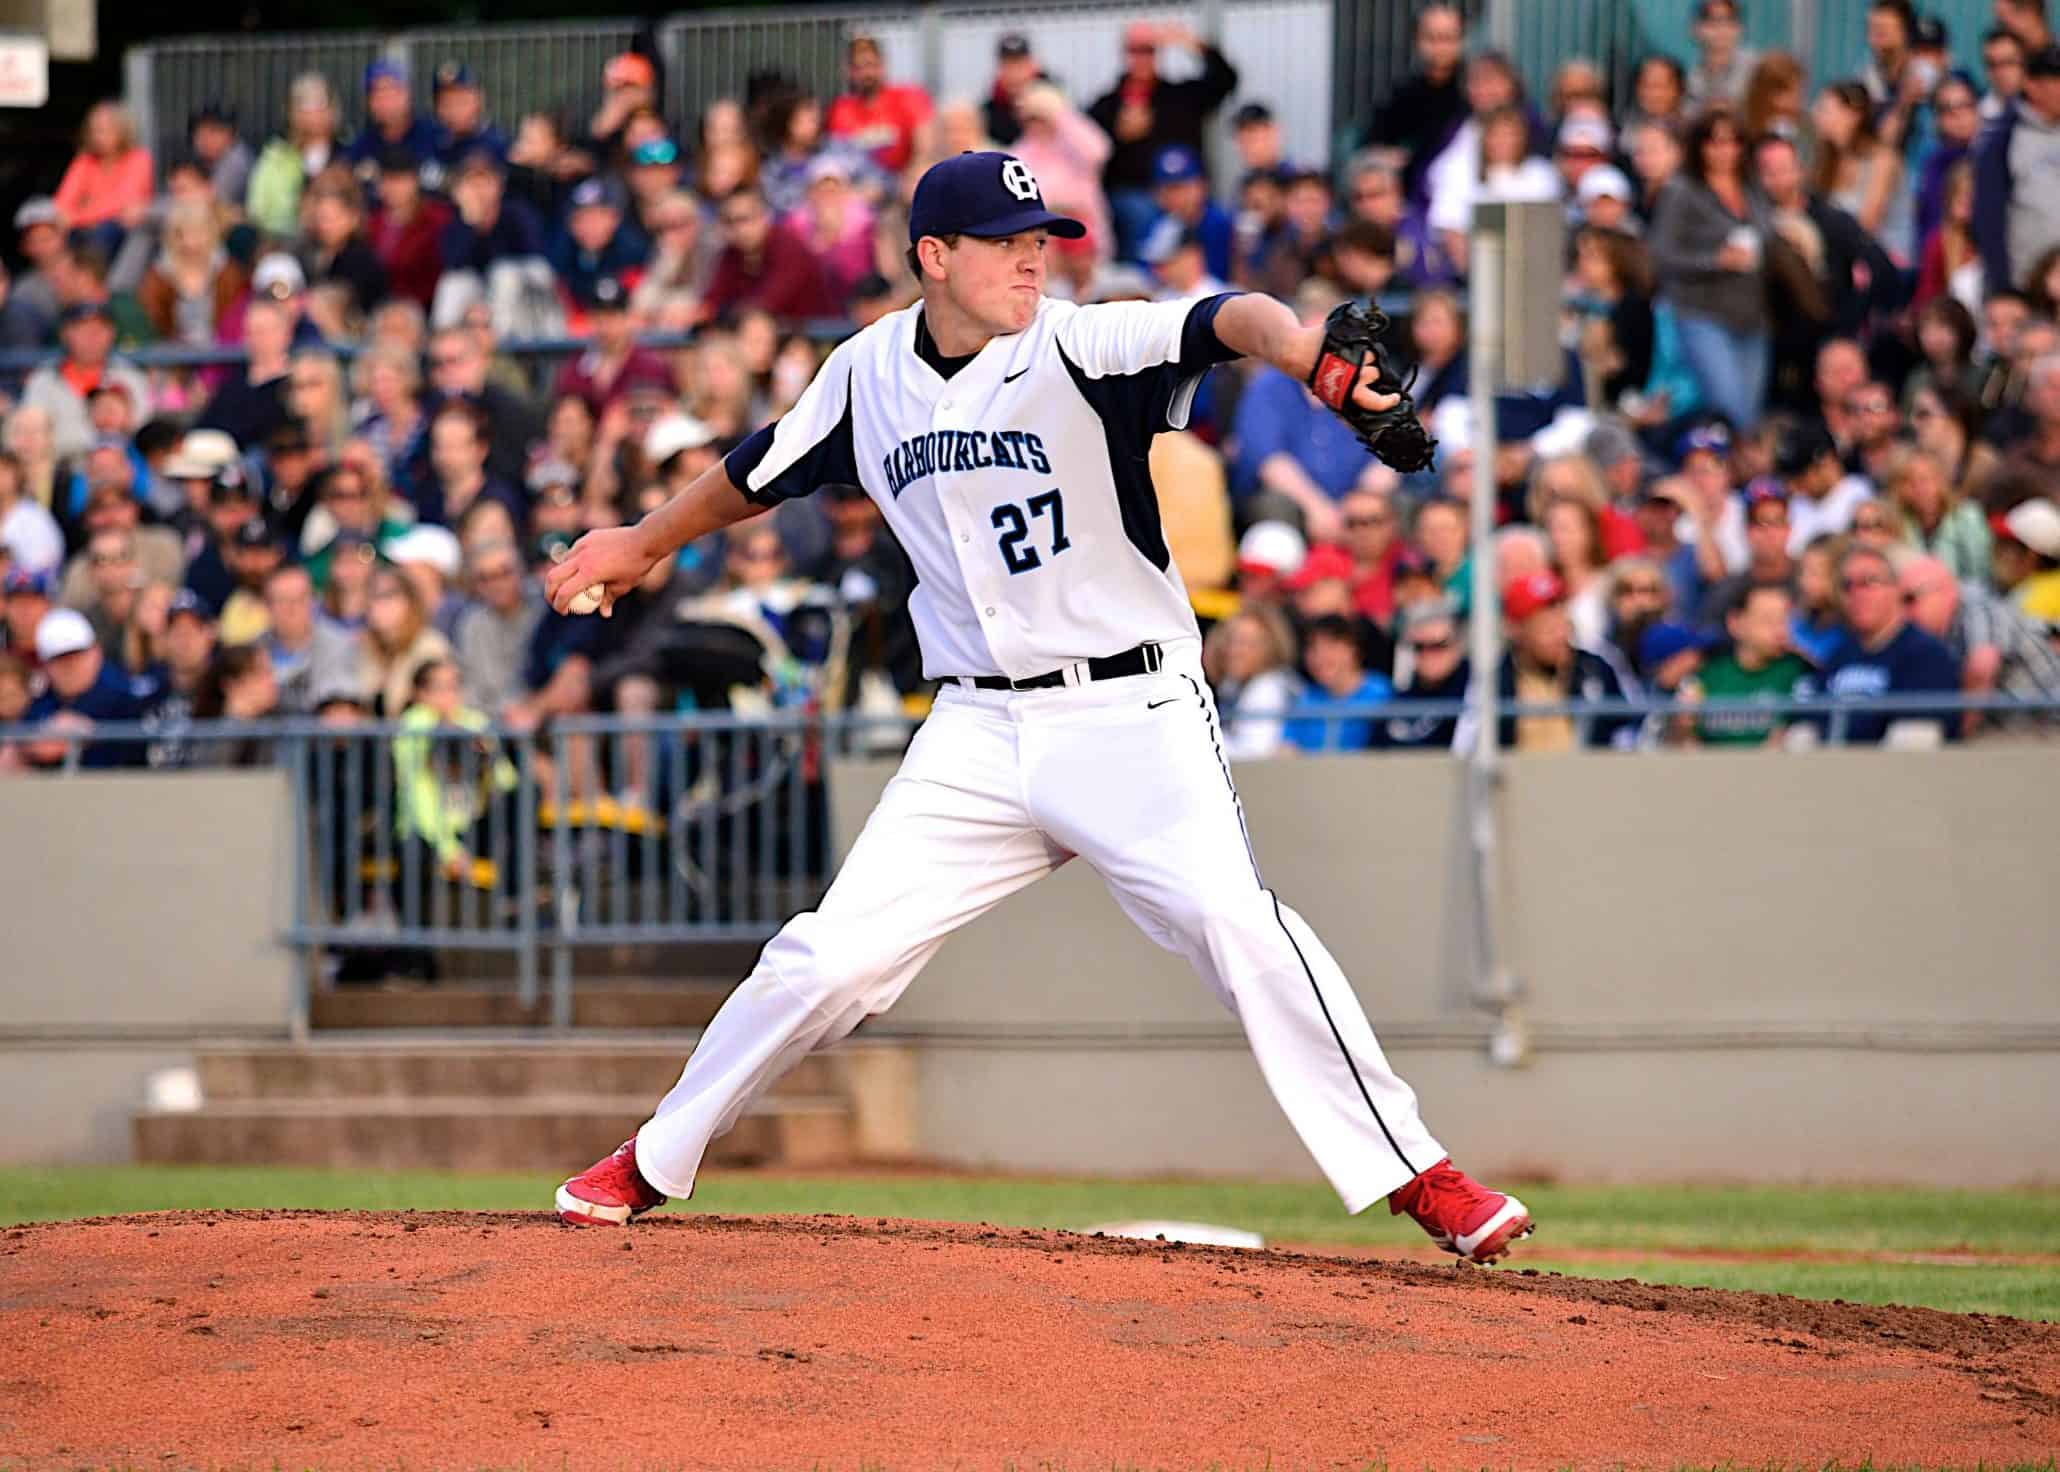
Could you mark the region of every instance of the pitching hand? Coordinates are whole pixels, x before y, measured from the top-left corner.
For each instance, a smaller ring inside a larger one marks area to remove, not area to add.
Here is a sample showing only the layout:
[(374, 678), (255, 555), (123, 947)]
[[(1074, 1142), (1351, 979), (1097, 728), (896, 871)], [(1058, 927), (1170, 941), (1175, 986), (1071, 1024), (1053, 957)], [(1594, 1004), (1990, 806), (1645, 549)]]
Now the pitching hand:
[(636, 527), (630, 526), (595, 530), (582, 536), (559, 562), (546, 571), (545, 591), (553, 609), (565, 614), (574, 596), (597, 583), (606, 589), (600, 612), (610, 616), (614, 602), (637, 584), (659, 560), (644, 549)]

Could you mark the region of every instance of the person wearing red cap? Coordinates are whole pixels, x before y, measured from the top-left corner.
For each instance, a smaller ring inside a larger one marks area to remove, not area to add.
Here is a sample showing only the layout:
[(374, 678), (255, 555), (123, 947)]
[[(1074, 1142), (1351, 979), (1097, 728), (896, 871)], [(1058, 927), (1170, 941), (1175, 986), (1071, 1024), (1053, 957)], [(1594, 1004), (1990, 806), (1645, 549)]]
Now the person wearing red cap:
[[(1623, 700), (1630, 684), (1607, 658), (1574, 645), (1563, 583), (1549, 571), (1517, 578), (1503, 589), (1502, 600), (1508, 645), (1498, 670), (1498, 698), (1506, 709), (1512, 704), (1563, 704), (1571, 701)], [(1499, 722), (1498, 744), (1523, 751), (1546, 752), (1568, 751), (1577, 747), (1629, 749), (1636, 741), (1640, 721), (1631, 715), (1504, 715)], [(1468, 723), (1462, 723), (1457, 743), (1463, 750), (1477, 734)]]
[(604, 68), (604, 97), (590, 124), (588, 150), (597, 161), (613, 159), (629, 117), (643, 109), (656, 109), (658, 105), (656, 68), (651, 59), (637, 52), (623, 52), (609, 59)]
[[(1341, 619), (1350, 625), (1362, 665), (1382, 675), (1392, 669), (1394, 649), (1392, 640), (1381, 626), (1357, 611), (1354, 586), (1359, 574), (1350, 552), (1336, 545), (1322, 544), (1311, 549), (1298, 570), (1283, 583), (1293, 600), (1293, 617), (1305, 635), (1326, 619)], [(1313, 681), (1325, 683), (1312, 662), (1304, 665)]]
[(926, 139), (934, 109), (928, 93), (919, 86), (886, 82), (884, 61), (878, 40), (861, 33), (850, 38), (847, 50), (847, 76), (850, 89), (832, 101), (825, 126), (830, 137), (844, 139), (867, 150), (878, 165), (898, 174), (918, 151), (918, 142)]

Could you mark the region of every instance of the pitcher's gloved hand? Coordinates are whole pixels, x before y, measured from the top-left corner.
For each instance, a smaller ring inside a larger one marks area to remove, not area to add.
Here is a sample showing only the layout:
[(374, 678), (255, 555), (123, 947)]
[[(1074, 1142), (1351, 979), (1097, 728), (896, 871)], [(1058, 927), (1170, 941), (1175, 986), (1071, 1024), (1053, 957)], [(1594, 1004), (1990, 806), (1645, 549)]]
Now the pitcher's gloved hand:
[[(1405, 376), (1398, 373), (1381, 339), (1390, 322), (1377, 306), (1357, 301), (1339, 305), (1326, 318), (1323, 341), (1307, 383), (1317, 399), (1339, 415), (1374, 455), (1394, 469), (1406, 473), (1431, 466), (1436, 443), (1418, 416), (1409, 390), (1417, 373), (1413, 366)], [(1397, 403), (1376, 410), (1361, 402), (1357, 392), (1362, 386), (1380, 395), (1397, 397)]]

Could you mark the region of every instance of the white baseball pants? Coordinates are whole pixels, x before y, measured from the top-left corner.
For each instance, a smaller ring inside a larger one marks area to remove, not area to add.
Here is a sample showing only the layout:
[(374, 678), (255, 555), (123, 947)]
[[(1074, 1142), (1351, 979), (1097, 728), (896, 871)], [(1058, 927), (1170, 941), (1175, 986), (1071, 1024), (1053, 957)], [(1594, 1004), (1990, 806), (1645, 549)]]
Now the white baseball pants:
[(729, 1129), (748, 1102), (806, 1054), (839, 1041), (867, 1016), (887, 1010), (951, 932), (1077, 855), (1093, 866), (1127, 914), (1156, 943), (1187, 958), (1241, 1022), (1268, 1086), (1350, 1212), (1372, 1205), (1447, 1154), (1422, 1126), (1413, 1092), (1390, 1068), (1346, 977), (1304, 921), (1262, 885), (1222, 749), (1216, 711), (1192, 644), (1169, 646), (1161, 672), (1025, 693), (945, 687), (816, 911), (796, 915), (765, 947), (753, 971), (715, 1016), (678, 1080), (637, 1137), (642, 1174), (668, 1196), (687, 1196), (709, 1141)]

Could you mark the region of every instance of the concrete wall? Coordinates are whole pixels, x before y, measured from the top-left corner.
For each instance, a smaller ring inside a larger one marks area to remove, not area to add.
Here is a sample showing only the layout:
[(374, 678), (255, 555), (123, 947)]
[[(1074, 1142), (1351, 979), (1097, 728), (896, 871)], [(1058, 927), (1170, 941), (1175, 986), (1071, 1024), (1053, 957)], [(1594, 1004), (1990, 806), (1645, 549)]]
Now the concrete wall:
[[(1497, 1069), (1484, 1056), (1491, 1018), (1468, 1001), (1467, 888), (1457, 766), (1441, 756), (1278, 761), (1237, 772), (1266, 882), (1303, 913), (1338, 957), (1435, 1131), (1469, 1164), (1593, 1179), (1838, 1179), (1980, 1184), (2060, 1178), (2060, 909), (2047, 898), (2060, 819), (2060, 754), (2026, 748), (1943, 752), (1693, 753), (1513, 760), (1504, 790), (1500, 941), (1523, 985), (1535, 1052), (1527, 1068)], [(1315, 1175), (1252, 1065), (1235, 1026), (1183, 964), (1136, 934), (1087, 868), (1075, 864), (964, 930), (871, 1032), (919, 1040), (919, 1143), (935, 1158), (1015, 1168)], [(892, 767), (869, 763), (846, 771), (837, 791), (840, 834), (853, 834)]]
[(198, 1037), (283, 1036), (287, 1023), (291, 953), (275, 939), (290, 917), (291, 819), (285, 775), (278, 772), (166, 774), (128, 773), (0, 782), (0, 1066), (10, 1085), (9, 1128), (0, 1132), (0, 1162), (125, 1158), (128, 1152), (128, 1120), (151, 1070), (187, 1061)]

